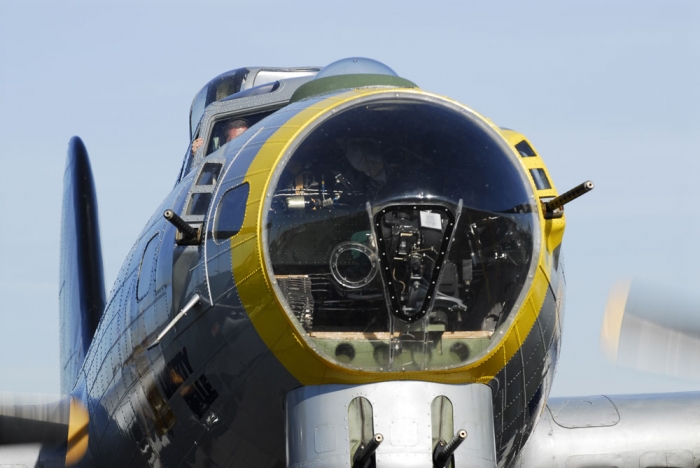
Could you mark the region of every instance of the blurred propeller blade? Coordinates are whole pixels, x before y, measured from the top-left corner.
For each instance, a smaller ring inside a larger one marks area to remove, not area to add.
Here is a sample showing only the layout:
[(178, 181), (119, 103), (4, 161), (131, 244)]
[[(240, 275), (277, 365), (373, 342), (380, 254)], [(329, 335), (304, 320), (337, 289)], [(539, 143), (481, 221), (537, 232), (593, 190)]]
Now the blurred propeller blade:
[(42, 450), (61, 453), (65, 452), (65, 465), (71, 465), (77, 463), (83, 456), (87, 449), (88, 437), (88, 412), (81, 402), (70, 396), (58, 399), (44, 396), (30, 399), (26, 396), (0, 395), (0, 445), (41, 444)]
[(654, 373), (695, 380), (700, 379), (700, 332), (700, 299), (668, 287), (662, 287), (658, 284), (627, 280), (616, 284), (611, 290), (606, 306), (601, 333), (601, 347), (603, 352), (611, 361), (623, 366)]

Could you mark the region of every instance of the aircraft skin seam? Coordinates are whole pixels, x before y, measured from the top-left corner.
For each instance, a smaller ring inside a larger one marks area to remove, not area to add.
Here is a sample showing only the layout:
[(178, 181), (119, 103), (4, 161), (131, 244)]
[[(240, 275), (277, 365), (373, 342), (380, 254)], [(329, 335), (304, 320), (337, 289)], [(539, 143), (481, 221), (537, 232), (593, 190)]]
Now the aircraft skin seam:
[(501, 434), (502, 434), (509, 428), (514, 424), (517, 422), (523, 422), (518, 420), (518, 416), (520, 416), (525, 411), (526, 407), (524, 404), (520, 409), (520, 410), (513, 418), (511, 422), (507, 425), (503, 427)]
[(234, 249), (239, 246), (245, 243), (255, 239), (258, 235), (254, 234), (246, 238), (242, 239), (235, 243), (231, 242), (231, 247), (230, 251), (233, 252)]
[[(544, 359), (543, 359), (536, 363), (537, 365), (534, 370), (536, 371), (540, 369), (540, 368), (544, 368)], [(529, 380), (526, 382), (525, 383), (526, 387), (535, 377), (539, 377), (538, 376), (537, 372), (533, 373)], [(524, 364), (527, 365), (527, 363)]]
[[(233, 291), (236, 291), (237, 294), (237, 289), (235, 285), (232, 285), (232, 286), (223, 291), (220, 295), (215, 298), (214, 302), (216, 303), (218, 299), (225, 296), (229, 293)], [(238, 296), (238, 294), (235, 295)]]
[[(540, 376), (535, 372), (544, 366), (545, 361), (541, 360), (534, 369), (535, 373), (530, 377), (530, 379), (525, 382), (525, 386), (533, 380), (531, 379)], [(522, 395), (526, 393), (524, 389), (516, 395), (514, 397), (509, 403), (504, 406), (504, 409), (509, 407)], [(523, 373), (522, 370), (517, 373), (520, 375)], [(511, 383), (515, 381), (515, 377), (511, 382)]]
[(229, 244), (229, 247), (224, 249), (223, 249), (215, 254), (209, 256), (209, 261), (217, 259), (228, 254), (230, 254), (231, 248)]
[[(518, 371), (513, 377), (512, 379), (506, 382), (506, 386), (508, 386), (516, 381), (524, 371), (524, 367), (521, 365), (519, 370)], [(520, 336), (519, 332), (516, 330), (517, 339), (519, 344), (519, 350), (522, 350), (523, 345), (523, 341)], [(517, 353), (515, 354), (520, 354), (521, 360), (522, 363), (522, 351), (521, 353)], [(515, 358), (515, 356), (514, 355), (511, 359)]]
[(192, 273), (203, 267), (204, 267), (205, 263), (207, 263), (203, 260), (200, 260), (200, 261), (189, 269), (189, 272)]
[(257, 274), (261, 271), (261, 268), (259, 267), (254, 270), (254, 271), (243, 278), (238, 280), (237, 279), (237, 284), (241, 284), (245, 282)]
[[(536, 345), (534, 349), (533, 347), (533, 351), (527, 359), (527, 360), (524, 361), (524, 366), (527, 366), (532, 359), (535, 354), (535, 351), (540, 347), (538, 346), (543, 345), (542, 341), (540, 340), (539, 339)], [(538, 326), (539, 328), (539, 323)]]

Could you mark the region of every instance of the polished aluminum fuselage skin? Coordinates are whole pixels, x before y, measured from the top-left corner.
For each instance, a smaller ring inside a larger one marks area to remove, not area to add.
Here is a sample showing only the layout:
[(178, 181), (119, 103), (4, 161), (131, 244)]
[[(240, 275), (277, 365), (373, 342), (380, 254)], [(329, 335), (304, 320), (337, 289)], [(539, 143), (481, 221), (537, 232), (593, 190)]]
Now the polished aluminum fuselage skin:
[[(299, 385), (279, 363), (258, 336), (242, 307), (237, 305), (235, 288), (229, 292), (230, 297), (213, 305), (204, 292), (210, 288), (204, 271), (203, 246), (176, 246), (175, 229), (159, 215), (169, 206), (181, 210), (192, 181), (193, 173), (178, 184), (147, 225), (129, 255), (117, 279), (101, 322), (73, 392), (84, 398), (90, 413), (90, 437), (88, 453), (80, 465), (99, 466), (200, 465), (205, 459), (220, 466), (278, 466), (285, 461), (284, 415), (282, 405), (284, 394)], [(196, 291), (204, 296), (202, 303), (188, 314), (154, 348), (147, 347)], [(233, 284), (229, 266), (229, 282)]]
[(656, 395), (597, 396), (550, 399), (540, 421), (515, 466), (524, 468), (595, 467), (635, 467), (643, 468), (660, 467), (695, 468), (700, 462), (700, 392)]

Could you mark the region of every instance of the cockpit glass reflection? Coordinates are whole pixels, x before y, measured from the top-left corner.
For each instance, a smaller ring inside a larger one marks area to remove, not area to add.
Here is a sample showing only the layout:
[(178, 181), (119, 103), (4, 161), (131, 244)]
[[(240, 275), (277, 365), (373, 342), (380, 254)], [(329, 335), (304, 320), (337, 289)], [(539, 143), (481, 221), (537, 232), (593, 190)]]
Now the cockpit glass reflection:
[(393, 371), (456, 367), (482, 356), (495, 333), (513, 313), (527, 284), (535, 250), (536, 222), (530, 188), (516, 165), (517, 161), (478, 121), (455, 110), (436, 104), (408, 100), (368, 103), (338, 113), (310, 132), (289, 158), (283, 161), (273, 180), (266, 223), (267, 254), (284, 306), (319, 353), (343, 365), (370, 370)]

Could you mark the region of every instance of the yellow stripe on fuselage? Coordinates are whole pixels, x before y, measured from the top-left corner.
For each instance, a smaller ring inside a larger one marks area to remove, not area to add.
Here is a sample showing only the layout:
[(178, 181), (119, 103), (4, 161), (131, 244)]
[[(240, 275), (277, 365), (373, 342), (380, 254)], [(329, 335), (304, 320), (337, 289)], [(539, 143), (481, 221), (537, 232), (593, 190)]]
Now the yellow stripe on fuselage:
[[(549, 283), (544, 258), (545, 249), (541, 248), (532, 284), (524, 301), (499, 344), (479, 360), (463, 367), (443, 370), (391, 372), (375, 372), (343, 367), (321, 357), (302, 337), (302, 330), (285, 311), (284, 307), (276, 295), (263, 256), (264, 202), (274, 170), (298, 137), (321, 116), (362, 97), (385, 94), (388, 98), (419, 94), (465, 108), (454, 101), (419, 90), (376, 88), (364, 88), (344, 92), (318, 101), (313, 101), (282, 125), (262, 146), (249, 168), (244, 181), (250, 184), (249, 198), (242, 228), (231, 240), (233, 273), (242, 303), (258, 333), (276, 357), (302, 385), (341, 384), (356, 384), (394, 380), (421, 380), (457, 384), (473, 382), (488, 382), (498, 373), (519, 349), (533, 325), (543, 304)], [(540, 235), (544, 236), (544, 221), (540, 212)], [(484, 119), (495, 131), (500, 130)]]

